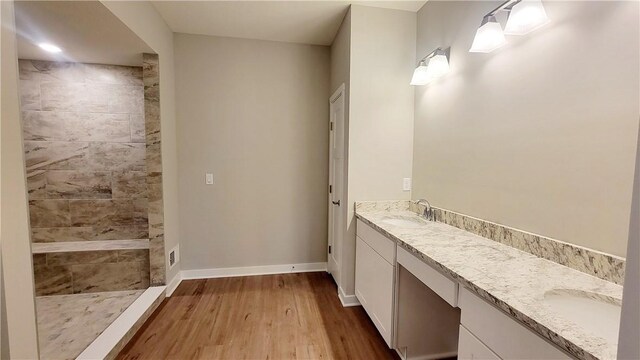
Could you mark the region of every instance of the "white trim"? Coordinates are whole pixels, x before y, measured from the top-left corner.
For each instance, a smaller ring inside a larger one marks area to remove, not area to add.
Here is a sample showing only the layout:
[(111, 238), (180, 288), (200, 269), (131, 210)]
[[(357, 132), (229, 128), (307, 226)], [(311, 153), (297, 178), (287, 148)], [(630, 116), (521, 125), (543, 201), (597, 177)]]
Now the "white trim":
[(166, 293), (166, 297), (170, 297), (182, 281), (182, 273), (179, 271), (171, 280), (167, 285)]
[[(345, 91), (346, 88), (344, 83), (342, 83), (335, 92), (331, 95), (330, 99), (330, 103), (333, 103), (341, 94), (344, 95)], [(345, 99), (345, 103), (346, 105), (346, 101)]]
[(76, 358), (81, 360), (98, 359), (105, 359), (123, 340), (129, 331), (141, 322), (146, 321), (145, 312), (148, 316), (152, 315), (146, 312), (166, 291), (166, 286), (151, 287), (146, 290), (108, 327)]
[(322, 262), (320, 263), (284, 264), (280, 265), (253, 266), (247, 267), (220, 268), (185, 270), (181, 271), (181, 280), (192, 279), (221, 278), (228, 277), (248, 276), (293, 273), (313, 272), (326, 271), (327, 267), (327, 262)]
[(436, 354), (431, 354), (410, 358), (413, 360), (429, 360), (442, 359), (455, 357), (459, 354), (458, 353), (457, 351), (450, 351), (452, 352), (448, 352)]
[(357, 295), (346, 295), (341, 287), (339, 287), (338, 290), (338, 296), (344, 308), (345, 307), (359, 306), (361, 305), (359, 301), (356, 296)]

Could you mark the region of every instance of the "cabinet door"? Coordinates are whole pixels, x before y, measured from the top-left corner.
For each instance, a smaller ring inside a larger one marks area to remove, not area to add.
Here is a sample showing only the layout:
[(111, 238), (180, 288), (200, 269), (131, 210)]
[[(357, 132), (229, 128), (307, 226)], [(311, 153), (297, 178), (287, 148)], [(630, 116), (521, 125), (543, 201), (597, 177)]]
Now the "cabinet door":
[(458, 354), (457, 356), (459, 360), (499, 360), (501, 359), (472, 334), (462, 326), (460, 326), (458, 349)]
[(356, 252), (356, 268), (355, 291), (357, 297), (389, 347), (391, 347), (391, 341), (393, 318), (393, 281), (394, 271), (393, 266), (386, 261), (383, 257), (376, 252), (365, 242), (361, 238), (357, 237)]

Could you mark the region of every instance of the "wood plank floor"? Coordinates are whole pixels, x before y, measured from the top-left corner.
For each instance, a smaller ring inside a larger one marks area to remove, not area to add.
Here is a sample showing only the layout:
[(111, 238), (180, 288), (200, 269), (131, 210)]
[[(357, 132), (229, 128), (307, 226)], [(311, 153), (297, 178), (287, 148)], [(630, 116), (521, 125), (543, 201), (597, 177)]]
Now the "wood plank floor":
[(329, 273), (306, 273), (183, 281), (171, 297), (167, 299), (119, 355), (117, 359), (399, 359), (395, 351), (388, 349), (362, 307), (343, 308), (338, 298), (336, 286)]

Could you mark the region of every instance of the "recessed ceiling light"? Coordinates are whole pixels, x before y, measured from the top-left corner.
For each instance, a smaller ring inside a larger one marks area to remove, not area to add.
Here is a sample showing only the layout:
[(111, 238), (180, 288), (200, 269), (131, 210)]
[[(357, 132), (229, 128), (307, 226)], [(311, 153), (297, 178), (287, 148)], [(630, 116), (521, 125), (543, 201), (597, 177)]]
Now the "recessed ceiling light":
[(38, 46), (44, 50), (48, 52), (54, 53), (58, 53), (62, 52), (62, 49), (52, 44), (46, 43), (40, 43)]

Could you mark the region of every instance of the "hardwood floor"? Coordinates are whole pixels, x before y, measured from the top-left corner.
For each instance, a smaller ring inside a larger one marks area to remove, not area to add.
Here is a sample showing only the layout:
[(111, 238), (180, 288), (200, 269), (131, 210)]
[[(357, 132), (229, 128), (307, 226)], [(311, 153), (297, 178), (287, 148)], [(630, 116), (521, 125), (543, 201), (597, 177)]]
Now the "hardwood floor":
[(343, 308), (338, 298), (336, 286), (329, 273), (306, 273), (183, 281), (171, 297), (167, 299), (119, 355), (118, 359), (361, 359), (399, 359), (395, 351), (388, 349), (362, 307)]

